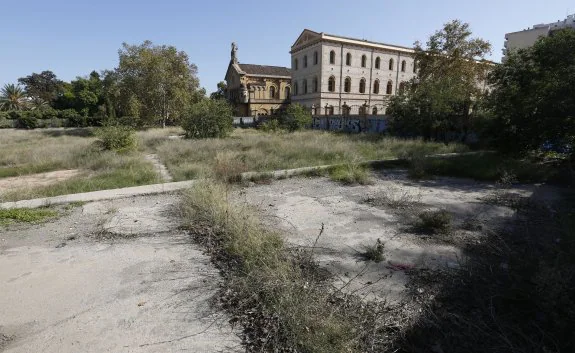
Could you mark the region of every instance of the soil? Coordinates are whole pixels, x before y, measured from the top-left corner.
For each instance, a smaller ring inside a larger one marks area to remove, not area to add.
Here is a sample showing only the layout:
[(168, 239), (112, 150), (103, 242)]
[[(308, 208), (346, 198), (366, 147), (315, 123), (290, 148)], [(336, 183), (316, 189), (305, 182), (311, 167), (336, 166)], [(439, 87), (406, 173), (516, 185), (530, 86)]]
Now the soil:
[(81, 171), (79, 170), (60, 170), (50, 172), (27, 175), (15, 177), (0, 178), (0, 193), (17, 189), (38, 187), (45, 186), (66, 180), (76, 176), (80, 175)]
[(52, 222), (37, 225), (19, 224), (0, 229), (0, 349), (3, 353), (30, 352), (205, 352), (234, 351), (240, 347), (240, 341), (229, 325), (225, 314), (213, 311), (210, 303), (220, 284), (219, 274), (212, 266), (209, 259), (178, 229), (179, 221), (172, 215), (179, 200), (176, 195), (167, 194), (88, 203), (65, 212), (64, 216)]
[[(519, 185), (503, 189), (499, 185), (452, 178), (439, 178), (423, 181), (412, 181), (400, 170), (376, 174), (373, 185), (345, 186), (323, 178), (298, 178), (275, 181), (268, 185), (252, 185), (236, 194), (237, 199), (257, 207), (270, 227), (279, 228), (286, 234), (286, 240), (294, 246), (312, 247), (316, 258), (322, 266), (334, 275), (336, 286), (360, 295), (367, 299), (378, 299), (393, 303), (408, 301), (408, 285), (411, 273), (420, 270), (458, 270), (466, 256), (463, 248), (467, 242), (481, 242), (485, 237), (484, 233), (507, 227), (517, 212), (512, 208), (488, 201), (502, 192), (519, 197), (528, 197), (535, 193), (543, 201), (556, 198), (554, 190), (545, 186), (529, 185)], [(414, 226), (420, 212), (440, 209), (448, 211), (452, 216), (452, 230), (447, 234), (422, 234), (416, 231)], [(364, 255), (366, 247), (375, 247), (379, 239), (384, 247), (383, 256), (384, 260), (378, 263), (366, 260)], [(322, 226), (324, 230), (318, 240)]]

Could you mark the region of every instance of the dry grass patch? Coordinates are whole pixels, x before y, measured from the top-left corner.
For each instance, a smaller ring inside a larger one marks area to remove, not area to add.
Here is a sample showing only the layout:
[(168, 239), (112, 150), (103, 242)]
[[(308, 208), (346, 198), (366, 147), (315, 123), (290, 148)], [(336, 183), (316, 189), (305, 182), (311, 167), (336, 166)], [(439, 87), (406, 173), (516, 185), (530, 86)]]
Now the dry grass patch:
[[(212, 177), (218, 173), (215, 169), (216, 162), (224, 153), (227, 160), (234, 163), (228, 167), (228, 174), (233, 173), (239, 174), (244, 171), (255, 171), (262, 172), (285, 169), (331, 164), (343, 164), (402, 156), (413, 150), (422, 150), (429, 154), (467, 151), (466, 147), (459, 144), (430, 143), (419, 140), (410, 140), (364, 134), (356, 135), (339, 134), (322, 131), (300, 131), (292, 133), (266, 133), (261, 131), (246, 129), (236, 129), (230, 137), (222, 139), (176, 140), (163, 139), (163, 142), (154, 140), (158, 143), (147, 143), (166, 165), (175, 180), (184, 180), (201, 177)], [(222, 169), (221, 164), (216, 168)]]
[(240, 323), (243, 328), (243, 340), (247, 352), (315, 352), (322, 353), (345, 352), (379, 352), (391, 342), (391, 335), (382, 332), (388, 330), (386, 321), (391, 319), (391, 315), (384, 315), (382, 303), (366, 303), (353, 296), (344, 294), (332, 286), (313, 259), (313, 251), (299, 249), (289, 250), (285, 247), (282, 235), (264, 226), (249, 208), (240, 204), (231, 204), (228, 196), (230, 192), (229, 185), (202, 181), (185, 195), (182, 210), (185, 225), (196, 240), (207, 248), (214, 263), (224, 272), (225, 284), (220, 294), (219, 304), (232, 315), (231, 323)]

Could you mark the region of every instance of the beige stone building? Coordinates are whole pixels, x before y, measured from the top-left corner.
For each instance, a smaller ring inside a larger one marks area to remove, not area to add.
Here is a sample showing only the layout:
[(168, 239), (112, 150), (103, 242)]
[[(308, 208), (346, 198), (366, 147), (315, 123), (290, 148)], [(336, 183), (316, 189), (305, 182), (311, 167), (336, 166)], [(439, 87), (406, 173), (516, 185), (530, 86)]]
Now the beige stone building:
[(231, 59), (226, 74), (225, 79), (227, 86), (226, 96), (228, 100), (235, 108), (235, 116), (241, 117), (274, 115), (279, 111), (285, 109), (290, 102), (291, 94), (291, 69), (284, 67), (248, 64), (241, 64), (237, 58), (237, 48), (234, 42), (232, 44)]
[(297, 102), (311, 109), (314, 115), (331, 115), (335, 114), (352, 115), (384, 115), (391, 95), (400, 94), (407, 82), (415, 76), (414, 50), (411, 48), (315, 32), (305, 29), (291, 47), (292, 75), (292, 102)]

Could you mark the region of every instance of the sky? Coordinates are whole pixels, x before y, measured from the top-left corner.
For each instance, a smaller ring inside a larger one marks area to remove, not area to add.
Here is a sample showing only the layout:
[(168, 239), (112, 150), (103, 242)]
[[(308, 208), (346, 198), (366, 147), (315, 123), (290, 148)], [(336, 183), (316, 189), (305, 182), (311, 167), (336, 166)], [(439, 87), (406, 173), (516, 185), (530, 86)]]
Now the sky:
[(51, 70), (61, 79), (68, 81), (96, 70), (112, 69), (118, 65), (118, 50), (123, 43), (138, 44), (150, 39), (154, 44), (172, 45), (188, 54), (191, 62), (197, 65), (200, 84), (208, 93), (216, 90), (216, 84), (224, 78), (230, 58), (230, 42), (237, 42), (239, 63), (284, 66), (290, 66), (290, 48), (303, 29), (406, 46), (410, 46), (417, 40), (424, 41), (449, 20), (459, 19), (470, 24), (474, 35), (489, 41), (494, 46), (490, 60), (500, 61), (505, 33), (522, 30), (539, 23), (546, 23), (564, 19), (568, 13), (575, 13), (575, 2), (571, 0), (483, 0), (479, 1), (451, 0), (390, 1), (386, 0), (293, 0), (263, 1), (247, 0), (235, 1), (213, 0), (209, 1), (141, 0), (34, 0), (20, 1), (0, 0), (0, 47), (0, 86), (36, 72)]

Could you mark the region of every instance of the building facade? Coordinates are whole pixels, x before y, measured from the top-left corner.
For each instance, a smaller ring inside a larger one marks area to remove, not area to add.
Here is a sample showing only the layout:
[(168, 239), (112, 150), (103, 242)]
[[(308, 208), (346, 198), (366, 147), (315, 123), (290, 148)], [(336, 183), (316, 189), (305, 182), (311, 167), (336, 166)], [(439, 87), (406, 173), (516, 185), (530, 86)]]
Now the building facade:
[(505, 36), (504, 48), (502, 50), (504, 55), (503, 60), (505, 60), (505, 56), (510, 52), (515, 50), (527, 48), (531, 46), (541, 37), (547, 37), (555, 30), (567, 28), (575, 28), (575, 14), (567, 16), (564, 20), (562, 20), (552, 23), (535, 25), (531, 28), (516, 32), (507, 33)]
[(301, 104), (312, 110), (313, 115), (384, 115), (390, 99), (393, 95), (401, 94), (407, 82), (415, 76), (416, 69), (413, 58), (414, 50), (410, 48), (320, 33), (305, 29), (298, 38), (291, 48), (292, 78), (292, 102)]
[(247, 64), (240, 64), (237, 58), (237, 46), (232, 42), (231, 59), (226, 73), (225, 80), (227, 85), (226, 94), (226, 99), (234, 106), (234, 115), (240, 117), (273, 115), (286, 108), (290, 102), (291, 94), (291, 69), (284, 67)]

